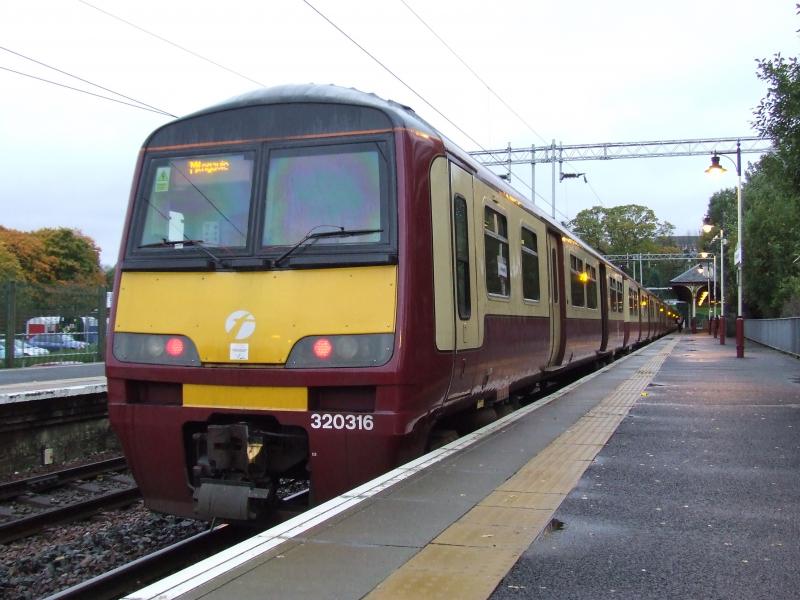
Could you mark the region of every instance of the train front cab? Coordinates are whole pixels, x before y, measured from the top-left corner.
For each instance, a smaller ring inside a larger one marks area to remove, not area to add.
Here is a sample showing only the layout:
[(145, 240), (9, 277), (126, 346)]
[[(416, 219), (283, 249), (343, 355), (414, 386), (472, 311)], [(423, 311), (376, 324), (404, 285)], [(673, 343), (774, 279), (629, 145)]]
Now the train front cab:
[(425, 190), (430, 159), (418, 173), (413, 167), (412, 152), (436, 153), (436, 144), (421, 122), (405, 123), (402, 109), (369, 106), (371, 97), (332, 103), (326, 92), (321, 104), (268, 98), (240, 101), (179, 120), (156, 131), (146, 142), (136, 172), (117, 276), (107, 366), (110, 417), (149, 508), (179, 515), (236, 520), (257, 518), (275, 505), (282, 480), (310, 481), (312, 504), (334, 496), (425, 450), (425, 421), (434, 399), (443, 397), (451, 370), (446, 359), (425, 350), (420, 338), (433, 339), (430, 280), (430, 219), (416, 217), (415, 190)]

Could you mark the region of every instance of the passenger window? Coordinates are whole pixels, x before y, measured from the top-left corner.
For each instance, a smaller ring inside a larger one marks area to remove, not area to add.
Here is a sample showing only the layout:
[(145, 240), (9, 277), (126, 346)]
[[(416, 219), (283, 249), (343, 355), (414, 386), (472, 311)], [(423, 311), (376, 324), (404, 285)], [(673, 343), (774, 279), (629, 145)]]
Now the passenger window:
[(596, 269), (594, 266), (586, 265), (586, 273), (588, 278), (586, 283), (587, 293), (587, 307), (591, 309), (597, 309), (597, 280)]
[(612, 301), (612, 305), (611, 309), (615, 312), (622, 313), (623, 311), (623, 286), (622, 282), (616, 279), (612, 278), (611, 281)]
[(523, 291), (523, 298), (529, 300), (540, 301), (539, 263), (537, 237), (535, 233), (523, 227), (521, 233), (521, 259)]
[(453, 206), (455, 243), (456, 288), (458, 312), (460, 320), (469, 320), (471, 316), (471, 303), (469, 274), (470, 270), (469, 255), (468, 220), (466, 201), (462, 196), (455, 196)]
[(510, 293), (508, 256), (509, 258), (507, 223), (506, 217), (488, 207), (485, 207), (484, 223), (485, 227), (485, 246), (486, 284), (488, 293), (508, 297)]
[(582, 307), (586, 306), (584, 281), (587, 276), (584, 270), (584, 265), (583, 261), (570, 253), (571, 281), (571, 300), (573, 306)]

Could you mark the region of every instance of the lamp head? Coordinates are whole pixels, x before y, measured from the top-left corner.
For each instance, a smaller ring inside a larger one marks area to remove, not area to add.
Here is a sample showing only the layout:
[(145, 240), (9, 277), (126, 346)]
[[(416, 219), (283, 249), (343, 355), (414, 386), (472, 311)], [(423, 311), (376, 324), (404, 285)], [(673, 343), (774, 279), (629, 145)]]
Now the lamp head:
[(720, 156), (715, 153), (711, 159), (711, 164), (705, 171), (705, 173), (715, 175), (724, 173), (728, 170), (721, 166), (720, 161)]

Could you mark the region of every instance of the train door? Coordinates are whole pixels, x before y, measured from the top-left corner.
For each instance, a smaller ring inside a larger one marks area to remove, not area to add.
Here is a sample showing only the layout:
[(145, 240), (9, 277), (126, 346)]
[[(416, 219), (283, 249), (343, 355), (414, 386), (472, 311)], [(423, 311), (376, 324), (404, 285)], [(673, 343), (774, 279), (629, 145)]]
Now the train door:
[(560, 258), (563, 254), (560, 236), (552, 231), (548, 231), (547, 240), (548, 272), (548, 277), (550, 281), (549, 291), (550, 315), (550, 356), (548, 362), (548, 367), (554, 367), (560, 365), (563, 360), (565, 343), (565, 322), (566, 314), (564, 292), (564, 281), (563, 262)]
[(478, 313), (477, 306), (475, 241), (472, 237), (475, 216), (473, 206), (473, 179), (470, 173), (451, 163), (451, 196), (453, 215), (453, 230), (454, 250), (453, 254), (455, 282), (456, 334), (456, 351), (476, 348), (481, 345)]
[(601, 351), (605, 351), (608, 347), (609, 331), (609, 290), (607, 269), (605, 264), (601, 262), (599, 266), (600, 274), (600, 305), (602, 324), (602, 336)]
[(433, 236), (433, 256), (436, 345), (438, 351), (452, 353), (452, 369), (449, 387), (444, 401), (457, 399), (470, 392), (475, 375), (474, 358), (475, 352), (468, 352), (480, 346), (482, 342), (477, 304), (476, 281), (476, 261), (475, 240), (471, 237), (474, 230), (473, 187), (472, 176), (442, 156), (433, 162), (431, 169), (431, 209)]
[(477, 352), (470, 352), (482, 345), (481, 321), (478, 308), (476, 277), (476, 241), (473, 237), (475, 226), (473, 178), (470, 173), (451, 163), (450, 170), (453, 251), (452, 255), (454, 279), (455, 356), (449, 399), (454, 400), (470, 393), (476, 376), (477, 362)]

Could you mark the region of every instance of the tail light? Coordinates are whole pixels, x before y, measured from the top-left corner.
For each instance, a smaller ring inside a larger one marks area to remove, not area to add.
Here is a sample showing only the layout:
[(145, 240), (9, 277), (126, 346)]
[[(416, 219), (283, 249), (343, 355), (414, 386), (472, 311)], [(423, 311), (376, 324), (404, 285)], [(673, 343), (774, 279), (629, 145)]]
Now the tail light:
[(114, 333), (112, 352), (115, 358), (120, 361), (153, 364), (189, 366), (200, 366), (201, 364), (197, 350), (194, 344), (188, 337), (179, 335), (141, 334), (130, 333)]
[(364, 334), (355, 335), (309, 336), (298, 341), (292, 349), (286, 363), (286, 368), (309, 368), (362, 367), (379, 366), (387, 363), (392, 355), (394, 347), (394, 334)]

